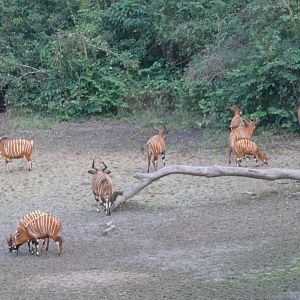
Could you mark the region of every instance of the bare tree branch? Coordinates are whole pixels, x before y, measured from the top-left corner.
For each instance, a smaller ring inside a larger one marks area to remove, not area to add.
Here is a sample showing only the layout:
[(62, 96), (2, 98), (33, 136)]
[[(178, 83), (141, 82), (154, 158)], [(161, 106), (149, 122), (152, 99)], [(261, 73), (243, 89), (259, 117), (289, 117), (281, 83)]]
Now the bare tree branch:
[(18, 67), (25, 68), (32, 70), (34, 70), (33, 71), (25, 73), (26, 74), (21, 75), (21, 77), (15, 79), (20, 79), (20, 78), (29, 74), (40, 73), (46, 74), (51, 77), (52, 77), (50, 73), (45, 70), (41, 69), (38, 69), (34, 67), (24, 64), (14, 61), (5, 57), (0, 56), (0, 59), (3, 60), (8, 61), (9, 63)]
[(282, 0), (285, 5), (286, 5), (290, 15), (292, 15), (292, 11), (290, 5), (289, 0)]
[(30, 71), (32, 72), (28, 72), (23, 74), (19, 77), (18, 77), (14, 79), (19, 80), (28, 75), (32, 74), (36, 74), (38, 72), (34, 71)]
[(31, 73), (43, 73), (49, 75), (47, 76), (51, 76), (51, 74), (50, 74), (46, 71), (42, 69), (38, 69), (34, 67), (27, 65), (15, 62), (14, 63), (15, 65), (21, 67), (30, 69), (36, 71)]
[(153, 182), (165, 176), (172, 174), (179, 174), (195, 176), (203, 176), (209, 178), (213, 177), (230, 176), (246, 177), (273, 181), (271, 180), (283, 179), (300, 180), (300, 169), (288, 169), (278, 168), (260, 169), (256, 169), (232, 167), (214, 166), (202, 167), (183, 165), (174, 165), (165, 167), (155, 172), (151, 173), (137, 173), (133, 176), (139, 180), (135, 184), (123, 191), (123, 195), (117, 198), (113, 204), (112, 209), (116, 209), (119, 205), (125, 202), (132, 197), (138, 193)]

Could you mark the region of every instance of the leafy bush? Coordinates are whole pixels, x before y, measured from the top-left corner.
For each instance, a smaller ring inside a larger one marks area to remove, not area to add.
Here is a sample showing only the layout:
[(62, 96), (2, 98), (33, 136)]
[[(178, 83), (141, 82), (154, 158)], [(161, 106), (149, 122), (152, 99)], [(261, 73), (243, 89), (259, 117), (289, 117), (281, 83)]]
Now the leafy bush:
[(4, 1), (0, 0), (0, 88), (8, 87), (6, 99), (9, 109), (28, 114), (36, 112), (45, 115), (55, 115), (65, 120), (104, 114), (125, 114), (140, 113), (146, 110), (160, 111), (161, 116), (180, 114), (191, 121), (197, 115), (197, 126), (227, 127), (231, 116), (227, 108), (234, 103), (245, 107), (247, 116), (251, 118), (261, 118), (264, 124), (291, 130), (298, 128), (295, 110), (300, 98), (300, 8), (296, 0), (285, 1), (277, 0), (228, 0), (197, 0), (193, 1), (181, 0), (144, 0), (104, 1), (86, 0), (10, 1), (10, 5), (4, 5)]
[[(262, 3), (258, 1), (251, 1), (239, 14), (235, 22), (241, 25), (242, 38), (232, 27), (232, 19), (228, 24), (228, 36), (236, 37), (235, 41), (241, 41), (233, 44), (241, 49), (232, 49), (232, 39), (228, 41), (224, 52), (224, 46), (216, 45), (203, 55), (195, 57), (189, 67), (187, 74), (192, 80), (190, 86), (196, 97), (200, 97), (199, 107), (202, 114), (211, 116), (213, 124), (220, 124), (220, 119), (224, 125), (229, 123), (230, 115), (226, 108), (233, 104), (239, 104), (245, 108), (249, 117), (258, 117), (262, 119), (264, 124), (268, 125), (272, 124), (279, 127), (291, 129), (293, 126), (297, 126), (296, 121), (295, 108), (300, 96), (299, 80), (300, 76), (300, 55), (297, 23), (299, 19), (299, 7), (292, 5), (293, 13), (292, 15), (284, 4), (276, 1), (269, 1)], [(231, 54), (227, 49), (231, 49)]]

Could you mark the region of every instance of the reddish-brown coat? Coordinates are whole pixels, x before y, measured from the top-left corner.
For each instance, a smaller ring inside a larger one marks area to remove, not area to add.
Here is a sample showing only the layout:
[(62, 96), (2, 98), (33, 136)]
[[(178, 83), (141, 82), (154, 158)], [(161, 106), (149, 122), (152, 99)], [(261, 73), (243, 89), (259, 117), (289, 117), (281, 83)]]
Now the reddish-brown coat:
[[(7, 240), (10, 247), (12, 246), (16, 247), (30, 241), (35, 241), (39, 239), (45, 239), (50, 238), (57, 243), (57, 254), (60, 255), (62, 250), (62, 240), (60, 236), (61, 228), (61, 221), (55, 216), (42, 213), (38, 212), (32, 212), (24, 217), (20, 222), (15, 235), (11, 235)], [(43, 243), (42, 250), (43, 252), (43, 248), (45, 243)], [(31, 216), (36, 216), (32, 218)]]
[(260, 124), (261, 121), (259, 119), (252, 121), (250, 121), (247, 119), (244, 121), (247, 126), (248, 127), (241, 128), (237, 128), (231, 131), (229, 138), (229, 165), (231, 162), (231, 154), (234, 149), (235, 145), (236, 142), (241, 139), (251, 139), (252, 136), (254, 131), (255, 127)]
[(26, 158), (29, 164), (29, 171), (32, 170), (32, 163), (31, 156), (33, 151), (35, 147), (34, 142), (33, 140), (21, 139), (16, 139), (8, 140), (4, 137), (0, 137), (0, 154), (4, 157), (6, 166), (6, 170), (7, 168), (7, 164), (13, 159), (15, 159)]
[(152, 162), (155, 172), (157, 169), (157, 163), (159, 155), (162, 155), (162, 160), (165, 167), (165, 158), (166, 146), (165, 142), (168, 131), (166, 128), (162, 130), (159, 130), (155, 128), (157, 132), (154, 136), (149, 139), (146, 145), (147, 153), (148, 167), (147, 172), (149, 172), (151, 159), (152, 155), (153, 155)]
[(242, 166), (240, 164), (242, 157), (247, 156), (252, 156), (256, 159), (256, 163), (258, 167), (258, 162), (257, 158), (264, 164), (268, 165), (267, 158), (263, 153), (258, 146), (255, 141), (247, 139), (241, 139), (236, 142), (234, 149), (236, 153), (236, 166), (238, 167)]
[(241, 116), (242, 116), (244, 109), (240, 107), (236, 106), (232, 106), (228, 109), (234, 114), (234, 118), (233, 116), (230, 126), (230, 129), (231, 131), (237, 128), (241, 127), (245, 127), (245, 124)]
[[(106, 215), (110, 215), (111, 213), (111, 207), (113, 199), (113, 187), (112, 180), (109, 174), (112, 173), (107, 168), (107, 167), (103, 161), (102, 162), (104, 166), (102, 170), (95, 168), (95, 160), (93, 160), (92, 169), (88, 171), (89, 174), (93, 174), (92, 183), (92, 188), (98, 207), (98, 211), (100, 211), (100, 204), (104, 204)], [(101, 203), (100, 202), (101, 199)]]

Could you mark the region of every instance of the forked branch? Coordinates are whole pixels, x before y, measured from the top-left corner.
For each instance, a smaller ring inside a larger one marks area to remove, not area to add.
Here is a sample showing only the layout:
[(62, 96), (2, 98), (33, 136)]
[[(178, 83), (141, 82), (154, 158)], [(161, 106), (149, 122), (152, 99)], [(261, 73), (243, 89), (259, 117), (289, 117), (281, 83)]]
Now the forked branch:
[(292, 15), (292, 10), (290, 5), (289, 0), (283, 0), (283, 2), (286, 6), (290, 15)]
[(270, 169), (256, 169), (232, 167), (216, 166), (201, 167), (184, 165), (174, 165), (165, 167), (155, 172), (151, 173), (137, 173), (133, 176), (138, 180), (135, 184), (123, 191), (123, 195), (117, 197), (113, 204), (112, 209), (116, 209), (119, 205), (125, 202), (129, 199), (134, 196), (142, 190), (153, 182), (165, 176), (173, 174), (179, 174), (195, 176), (203, 176), (209, 178), (213, 177), (230, 176), (246, 177), (273, 181), (271, 180), (283, 179), (300, 180), (300, 169), (268, 168)]

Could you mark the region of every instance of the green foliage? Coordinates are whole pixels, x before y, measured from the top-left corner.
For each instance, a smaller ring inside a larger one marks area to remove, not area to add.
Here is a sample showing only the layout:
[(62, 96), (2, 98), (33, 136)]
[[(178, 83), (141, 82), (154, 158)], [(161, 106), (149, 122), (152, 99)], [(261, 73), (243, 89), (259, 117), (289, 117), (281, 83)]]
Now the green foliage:
[(57, 116), (65, 120), (105, 114), (130, 114), (148, 110), (161, 116), (180, 115), (192, 121), (197, 114), (197, 122), (180, 121), (193, 127), (202, 126), (227, 127), (231, 117), (227, 107), (238, 103), (246, 108), (246, 117), (263, 119), (263, 124), (291, 130), (298, 128), (295, 110), (300, 98), (300, 8), (296, 0), (287, 1), (269, 0), (262, 2), (258, 0), (197, 0), (193, 1), (181, 0), (130, 0), (120, 1), (72, 0), (22, 1), (10, 0), (8, 5), (0, 0), (0, 72), (1, 88), (8, 85), (7, 104), (11, 110)]
[[(214, 122), (221, 119), (225, 125), (230, 118), (230, 114), (224, 109), (232, 104), (239, 104), (244, 106), (249, 116), (262, 118), (264, 124), (270, 124), (290, 129), (296, 125), (295, 107), (300, 97), (300, 88), (299, 84), (300, 74), (300, 58), (298, 30), (295, 25), (299, 19), (299, 7), (291, 6), (295, 14), (291, 15), (282, 2), (274, 1), (269, 1), (262, 3), (258, 1), (252, 1), (243, 10), (236, 21), (241, 27), (242, 37), (239, 32), (232, 31), (232, 21), (229, 22), (228, 35), (235, 39), (236, 46), (241, 49), (232, 49), (231, 53), (216, 45), (203, 55), (194, 59), (195, 66), (191, 64), (189, 68), (188, 74), (192, 79), (191, 88), (196, 96), (200, 96), (199, 107), (204, 115), (210, 115)], [(202, 63), (197, 63), (203, 58)]]

